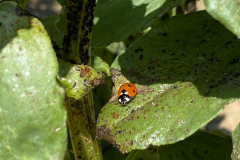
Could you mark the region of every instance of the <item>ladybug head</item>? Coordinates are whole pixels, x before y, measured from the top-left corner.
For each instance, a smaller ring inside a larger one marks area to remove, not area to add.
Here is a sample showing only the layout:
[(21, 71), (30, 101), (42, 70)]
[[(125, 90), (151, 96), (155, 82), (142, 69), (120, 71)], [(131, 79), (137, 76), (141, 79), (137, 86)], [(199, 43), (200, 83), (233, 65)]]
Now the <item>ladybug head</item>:
[(122, 105), (126, 105), (131, 99), (131, 97), (130, 97), (126, 94), (122, 94), (118, 99), (119, 103)]

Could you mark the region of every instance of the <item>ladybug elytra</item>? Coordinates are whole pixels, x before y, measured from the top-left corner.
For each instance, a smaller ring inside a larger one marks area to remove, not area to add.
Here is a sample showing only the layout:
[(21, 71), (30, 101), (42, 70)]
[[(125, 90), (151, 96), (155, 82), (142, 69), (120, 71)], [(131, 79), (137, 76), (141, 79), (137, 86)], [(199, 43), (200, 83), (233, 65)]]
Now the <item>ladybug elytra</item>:
[(119, 88), (118, 93), (118, 100), (121, 105), (126, 105), (131, 99), (135, 97), (137, 93), (137, 89), (135, 85), (131, 83), (125, 83)]

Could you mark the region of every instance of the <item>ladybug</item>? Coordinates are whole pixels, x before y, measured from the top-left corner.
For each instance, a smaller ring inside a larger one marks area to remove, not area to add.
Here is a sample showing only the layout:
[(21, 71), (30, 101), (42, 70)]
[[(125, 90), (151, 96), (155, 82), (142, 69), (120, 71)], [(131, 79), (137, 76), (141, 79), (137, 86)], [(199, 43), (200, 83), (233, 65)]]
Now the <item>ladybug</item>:
[(135, 85), (131, 83), (125, 83), (119, 88), (118, 93), (118, 100), (121, 105), (126, 105), (131, 99), (135, 97), (137, 93), (137, 89)]

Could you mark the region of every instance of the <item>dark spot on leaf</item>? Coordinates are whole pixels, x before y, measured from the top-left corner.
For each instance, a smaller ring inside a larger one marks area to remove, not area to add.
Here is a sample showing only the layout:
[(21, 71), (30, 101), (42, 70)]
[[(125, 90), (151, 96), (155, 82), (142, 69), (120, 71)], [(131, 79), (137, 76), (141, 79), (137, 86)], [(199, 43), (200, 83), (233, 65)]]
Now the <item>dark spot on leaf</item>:
[(166, 36), (169, 35), (165, 32), (164, 31), (163, 36)]
[(203, 39), (199, 42), (202, 43), (207, 42), (207, 40), (205, 39)]
[(224, 44), (224, 45), (228, 45), (232, 43), (232, 41), (229, 41)]
[(80, 66), (76, 66), (75, 69), (76, 71), (80, 71), (81, 67), (80, 69)]
[(173, 89), (177, 89), (177, 86), (174, 86)]
[(80, 132), (79, 131), (79, 129), (75, 135), (78, 135)]
[(130, 145), (133, 145), (133, 140), (131, 140)]
[(119, 114), (118, 114), (114, 112), (115, 113), (112, 113), (113, 118), (117, 119), (119, 116)]
[(240, 59), (238, 58), (234, 59), (236, 58), (232, 59), (233, 60), (229, 61), (229, 64), (233, 64), (238, 63)]
[(76, 82), (74, 82), (73, 87), (73, 89), (76, 85)]
[(121, 130), (115, 132), (115, 136), (121, 133), (123, 131)]
[(143, 55), (140, 55), (139, 58), (141, 61), (143, 59)]
[(135, 111), (136, 110), (131, 110), (131, 114), (133, 114)]
[(140, 48), (133, 50), (136, 52), (143, 51), (143, 49), (139, 47)]
[(81, 156), (77, 156), (78, 160), (79, 159), (83, 158)]

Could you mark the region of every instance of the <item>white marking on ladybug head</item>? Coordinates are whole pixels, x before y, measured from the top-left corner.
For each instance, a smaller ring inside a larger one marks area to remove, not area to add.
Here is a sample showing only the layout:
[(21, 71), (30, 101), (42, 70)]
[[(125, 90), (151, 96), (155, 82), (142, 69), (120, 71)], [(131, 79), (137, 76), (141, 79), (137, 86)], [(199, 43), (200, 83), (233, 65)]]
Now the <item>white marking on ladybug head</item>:
[(123, 94), (127, 95), (129, 93), (125, 91), (125, 90), (123, 91), (122, 91), (120, 95), (124, 95)]
[(124, 100), (125, 104), (131, 100), (131, 98), (130, 98), (126, 96), (125, 95)]

